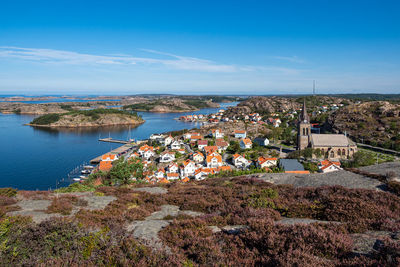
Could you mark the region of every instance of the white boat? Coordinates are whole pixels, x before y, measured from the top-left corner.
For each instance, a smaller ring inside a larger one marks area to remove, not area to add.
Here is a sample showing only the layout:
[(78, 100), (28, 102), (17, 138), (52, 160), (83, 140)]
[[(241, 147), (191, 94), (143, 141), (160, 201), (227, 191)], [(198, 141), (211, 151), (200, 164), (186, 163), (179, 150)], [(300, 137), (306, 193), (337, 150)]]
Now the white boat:
[(80, 181), (82, 179), (78, 178), (74, 178), (71, 180), (76, 181)]
[(84, 166), (83, 167), (83, 168), (89, 170), (94, 169), (94, 166), (88, 165)]
[(79, 176), (81, 180), (82, 179), (87, 179), (89, 177), (85, 176), (81, 175), (83, 176)]
[(83, 170), (82, 169), (81, 174), (89, 174), (92, 172), (89, 170)]

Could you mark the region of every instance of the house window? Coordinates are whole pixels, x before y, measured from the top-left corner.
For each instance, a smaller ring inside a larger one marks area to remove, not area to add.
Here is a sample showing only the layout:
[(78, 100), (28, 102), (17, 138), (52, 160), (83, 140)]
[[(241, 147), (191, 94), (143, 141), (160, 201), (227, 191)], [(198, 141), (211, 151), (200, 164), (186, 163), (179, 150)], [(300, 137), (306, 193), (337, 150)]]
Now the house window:
[(338, 156), (341, 156), (341, 151), (342, 150), (338, 149)]
[(342, 149), (342, 155), (345, 156), (346, 154), (346, 153), (345, 149)]
[(307, 127), (306, 132), (308, 136), (309, 134), (309, 129)]
[(305, 128), (303, 128), (303, 135), (305, 135)]
[(334, 151), (332, 150), (330, 154), (332, 158), (333, 156), (334, 158)]

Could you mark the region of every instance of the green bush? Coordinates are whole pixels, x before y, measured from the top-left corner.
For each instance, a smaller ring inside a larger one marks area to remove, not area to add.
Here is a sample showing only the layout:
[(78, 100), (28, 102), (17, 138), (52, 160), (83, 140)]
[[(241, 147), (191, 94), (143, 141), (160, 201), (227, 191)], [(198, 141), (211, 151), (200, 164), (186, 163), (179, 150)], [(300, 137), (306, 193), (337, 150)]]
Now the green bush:
[(56, 122), (62, 117), (58, 114), (45, 114), (32, 120), (31, 124), (42, 125), (48, 125), (52, 123)]
[(95, 191), (95, 188), (93, 186), (79, 183), (73, 183), (67, 187), (60, 188), (55, 190), (56, 193), (63, 193), (80, 192), (91, 192)]

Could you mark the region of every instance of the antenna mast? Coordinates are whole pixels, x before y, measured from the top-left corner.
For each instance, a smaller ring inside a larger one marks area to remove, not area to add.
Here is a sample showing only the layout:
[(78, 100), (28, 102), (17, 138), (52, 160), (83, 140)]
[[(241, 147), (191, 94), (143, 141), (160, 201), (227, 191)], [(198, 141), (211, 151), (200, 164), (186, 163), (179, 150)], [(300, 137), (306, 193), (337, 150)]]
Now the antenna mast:
[(315, 80), (313, 80), (313, 95), (315, 95)]

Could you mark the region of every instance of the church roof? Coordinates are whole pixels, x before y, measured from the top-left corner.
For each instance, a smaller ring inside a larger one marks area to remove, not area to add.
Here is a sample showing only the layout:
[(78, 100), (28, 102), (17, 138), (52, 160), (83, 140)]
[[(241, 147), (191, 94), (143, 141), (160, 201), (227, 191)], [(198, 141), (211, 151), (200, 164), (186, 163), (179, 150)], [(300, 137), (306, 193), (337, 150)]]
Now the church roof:
[(349, 145), (354, 145), (354, 143), (349, 140), (345, 135), (341, 134), (312, 134), (311, 137), (311, 143), (313, 147), (317, 146), (332, 147), (346, 147)]

